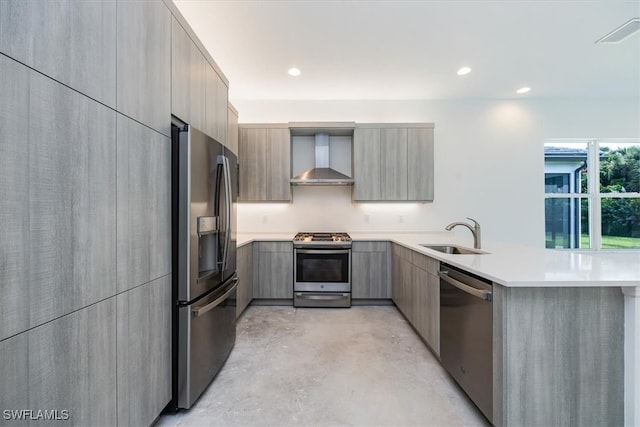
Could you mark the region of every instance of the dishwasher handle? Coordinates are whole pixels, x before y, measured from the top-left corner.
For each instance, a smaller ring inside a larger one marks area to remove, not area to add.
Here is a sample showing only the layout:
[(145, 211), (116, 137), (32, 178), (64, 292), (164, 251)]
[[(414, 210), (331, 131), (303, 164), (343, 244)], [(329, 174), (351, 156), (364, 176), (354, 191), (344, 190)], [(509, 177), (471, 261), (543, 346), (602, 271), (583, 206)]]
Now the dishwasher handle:
[(441, 279), (453, 286), (471, 295), (484, 300), (492, 301), (492, 291), (479, 289), (466, 284), (449, 276), (448, 271), (440, 271), (438, 274)]

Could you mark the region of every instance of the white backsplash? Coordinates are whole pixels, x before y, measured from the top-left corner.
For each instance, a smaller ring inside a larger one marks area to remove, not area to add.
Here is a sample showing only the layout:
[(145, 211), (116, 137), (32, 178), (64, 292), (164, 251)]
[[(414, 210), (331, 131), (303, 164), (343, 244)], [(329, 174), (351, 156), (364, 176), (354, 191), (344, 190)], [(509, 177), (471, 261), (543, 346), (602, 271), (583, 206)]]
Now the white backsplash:
[(323, 231), (370, 232), (397, 231), (440, 231), (444, 228), (430, 213), (433, 209), (431, 203), (352, 203), (352, 186), (293, 186), (292, 191), (293, 199), (292, 203), (239, 203), (238, 208), (238, 230), (245, 232), (278, 232)]

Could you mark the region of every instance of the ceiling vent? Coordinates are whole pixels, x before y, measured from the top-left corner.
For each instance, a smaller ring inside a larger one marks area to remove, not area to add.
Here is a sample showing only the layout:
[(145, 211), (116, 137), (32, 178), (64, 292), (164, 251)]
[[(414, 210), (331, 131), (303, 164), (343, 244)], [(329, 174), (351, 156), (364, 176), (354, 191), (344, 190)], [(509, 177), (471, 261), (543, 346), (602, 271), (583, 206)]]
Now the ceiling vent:
[(622, 42), (640, 31), (640, 18), (633, 18), (627, 22), (606, 35), (596, 41), (595, 43), (606, 44), (617, 44)]

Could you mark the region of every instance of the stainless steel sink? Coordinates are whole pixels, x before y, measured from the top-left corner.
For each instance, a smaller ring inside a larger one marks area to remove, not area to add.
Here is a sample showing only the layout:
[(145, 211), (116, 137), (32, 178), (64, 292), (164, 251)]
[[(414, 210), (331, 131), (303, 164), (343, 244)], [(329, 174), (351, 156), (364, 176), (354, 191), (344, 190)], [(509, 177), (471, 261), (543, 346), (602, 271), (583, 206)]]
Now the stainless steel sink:
[(487, 252), (482, 251), (475, 249), (454, 245), (444, 244), (420, 244), (420, 246), (437, 251), (448, 254), (487, 254)]

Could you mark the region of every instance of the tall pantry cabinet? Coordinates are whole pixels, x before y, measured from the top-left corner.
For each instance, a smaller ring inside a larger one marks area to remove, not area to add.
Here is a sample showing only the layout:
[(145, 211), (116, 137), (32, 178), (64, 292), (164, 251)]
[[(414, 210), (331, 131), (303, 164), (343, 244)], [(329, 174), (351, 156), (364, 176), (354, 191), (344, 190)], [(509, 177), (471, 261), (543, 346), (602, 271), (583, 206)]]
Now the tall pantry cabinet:
[[(171, 398), (171, 164), (170, 124), (172, 114), (207, 131), (223, 143), (227, 143), (227, 81), (171, 1), (104, 0), (63, 2), (5, 0), (0, 1), (0, 89), (4, 97), (0, 105), (0, 241), (0, 288), (4, 310), (0, 310), (0, 397), (4, 409), (68, 409), (68, 425), (151, 425)], [(189, 96), (205, 95), (191, 106), (172, 94), (172, 72), (190, 74), (184, 81)], [(187, 71), (172, 66), (172, 53), (185, 54), (194, 66)]]

